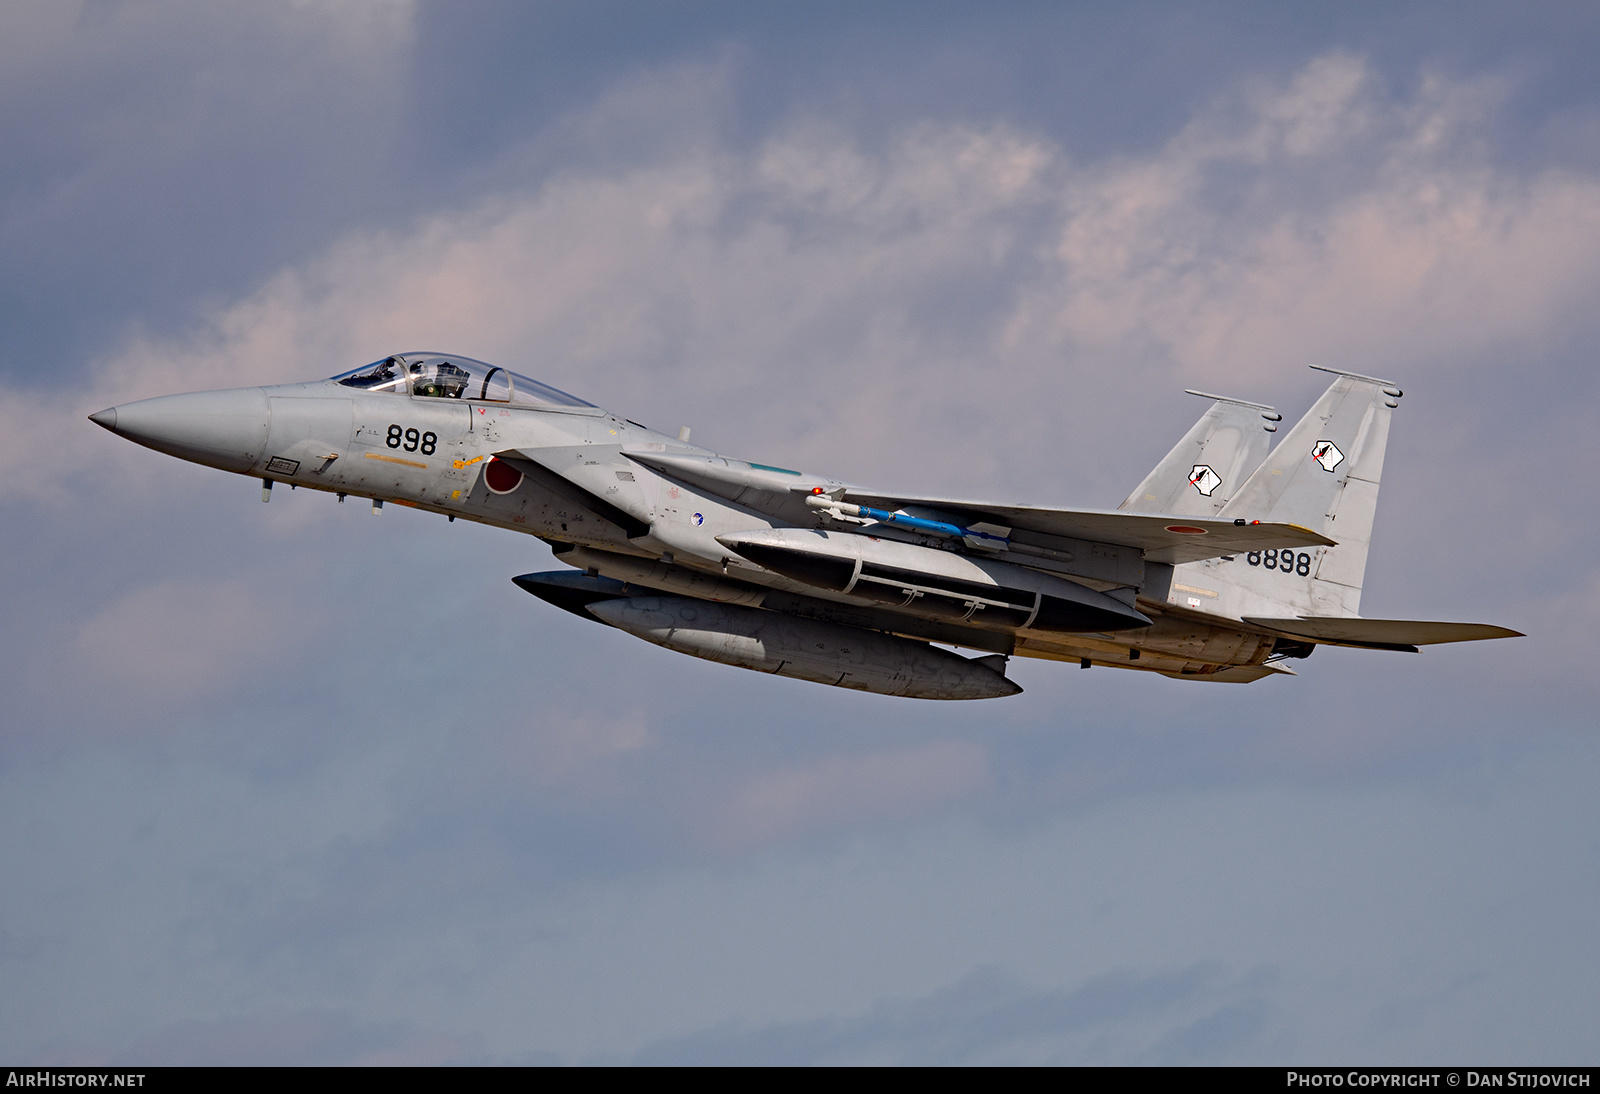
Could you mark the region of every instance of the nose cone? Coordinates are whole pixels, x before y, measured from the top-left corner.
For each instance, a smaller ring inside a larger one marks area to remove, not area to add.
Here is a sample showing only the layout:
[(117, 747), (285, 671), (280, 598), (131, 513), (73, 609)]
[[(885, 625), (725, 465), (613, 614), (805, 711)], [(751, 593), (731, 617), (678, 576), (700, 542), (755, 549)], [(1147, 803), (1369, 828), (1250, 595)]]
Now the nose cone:
[(91, 421), (134, 442), (183, 459), (230, 471), (246, 472), (260, 460), (266, 441), (270, 419), (269, 399), (260, 387), (173, 395), (138, 401), (103, 410), (89, 417)]

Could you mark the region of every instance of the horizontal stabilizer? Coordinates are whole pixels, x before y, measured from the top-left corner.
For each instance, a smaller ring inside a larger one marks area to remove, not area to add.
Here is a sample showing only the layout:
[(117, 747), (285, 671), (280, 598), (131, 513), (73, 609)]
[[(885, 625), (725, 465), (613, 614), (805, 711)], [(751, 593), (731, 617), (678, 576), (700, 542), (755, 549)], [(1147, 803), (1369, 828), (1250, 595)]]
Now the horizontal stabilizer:
[(1332, 546), (1337, 542), (1317, 532), (1294, 524), (1208, 519), (1179, 515), (1150, 515), (1117, 510), (1082, 510), (1003, 505), (946, 498), (885, 495), (850, 488), (844, 495), (846, 501), (894, 511), (914, 505), (965, 518), (967, 522), (988, 521), (1010, 528), (1143, 550), (1148, 562), (1176, 564), (1241, 553), (1297, 547)]
[(1428, 621), (1392, 620), (1326, 616), (1302, 616), (1294, 618), (1274, 618), (1245, 616), (1243, 622), (1295, 638), (1322, 644), (1415, 651), (1417, 646), (1524, 636), (1520, 632), (1487, 624)]

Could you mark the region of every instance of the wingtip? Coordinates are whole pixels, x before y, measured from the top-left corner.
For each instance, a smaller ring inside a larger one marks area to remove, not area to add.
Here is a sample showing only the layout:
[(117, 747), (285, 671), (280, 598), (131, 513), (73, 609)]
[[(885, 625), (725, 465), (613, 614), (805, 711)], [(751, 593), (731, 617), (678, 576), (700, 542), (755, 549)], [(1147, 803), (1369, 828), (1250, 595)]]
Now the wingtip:
[(1337, 546), (1337, 542), (1323, 534), (1305, 526), (1293, 523), (1286, 523), (1286, 527), (1310, 537), (1314, 537), (1318, 544), (1324, 546)]

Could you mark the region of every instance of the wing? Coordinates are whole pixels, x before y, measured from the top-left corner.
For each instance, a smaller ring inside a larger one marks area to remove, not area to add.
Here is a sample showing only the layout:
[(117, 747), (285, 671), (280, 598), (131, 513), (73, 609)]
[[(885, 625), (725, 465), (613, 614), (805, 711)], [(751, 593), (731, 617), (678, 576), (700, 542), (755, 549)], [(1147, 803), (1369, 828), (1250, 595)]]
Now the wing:
[(996, 504), (957, 499), (878, 494), (849, 488), (843, 498), (850, 503), (893, 511), (910, 507), (934, 510), (959, 518), (963, 524), (990, 523), (1047, 535), (1127, 547), (1143, 551), (1147, 561), (1172, 565), (1239, 553), (1295, 547), (1335, 545), (1335, 541), (1309, 529), (1288, 523), (1251, 523), (1159, 514), (1140, 514), (1117, 510), (1062, 509)]
[[(1333, 546), (1335, 541), (1309, 529), (1286, 523), (1247, 523), (1242, 520), (1200, 519), (1185, 515), (1135, 513), (1116, 510), (1069, 510), (995, 504), (965, 500), (884, 494), (780, 468), (709, 455), (657, 452), (641, 446), (621, 449), (622, 456), (743, 505), (752, 491), (800, 499), (816, 490), (853, 504), (891, 511), (909, 508), (934, 512), (964, 527), (985, 523), (1065, 539), (1113, 545), (1144, 552), (1147, 562), (1174, 564), (1245, 552), (1307, 546)], [(538, 453), (514, 452), (501, 455), (533, 461)], [(798, 518), (809, 523), (809, 514)]]

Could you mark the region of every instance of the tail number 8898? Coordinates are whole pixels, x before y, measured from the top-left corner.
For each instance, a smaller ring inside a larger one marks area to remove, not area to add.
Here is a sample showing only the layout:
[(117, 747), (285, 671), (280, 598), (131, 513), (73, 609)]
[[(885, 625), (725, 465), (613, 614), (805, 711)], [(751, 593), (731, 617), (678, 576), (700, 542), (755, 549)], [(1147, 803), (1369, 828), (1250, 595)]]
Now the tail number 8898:
[(1277, 570), (1302, 576), (1310, 576), (1311, 556), (1303, 552), (1298, 554), (1289, 550), (1273, 550), (1250, 552), (1246, 556), (1249, 566), (1262, 566), (1269, 570)]

